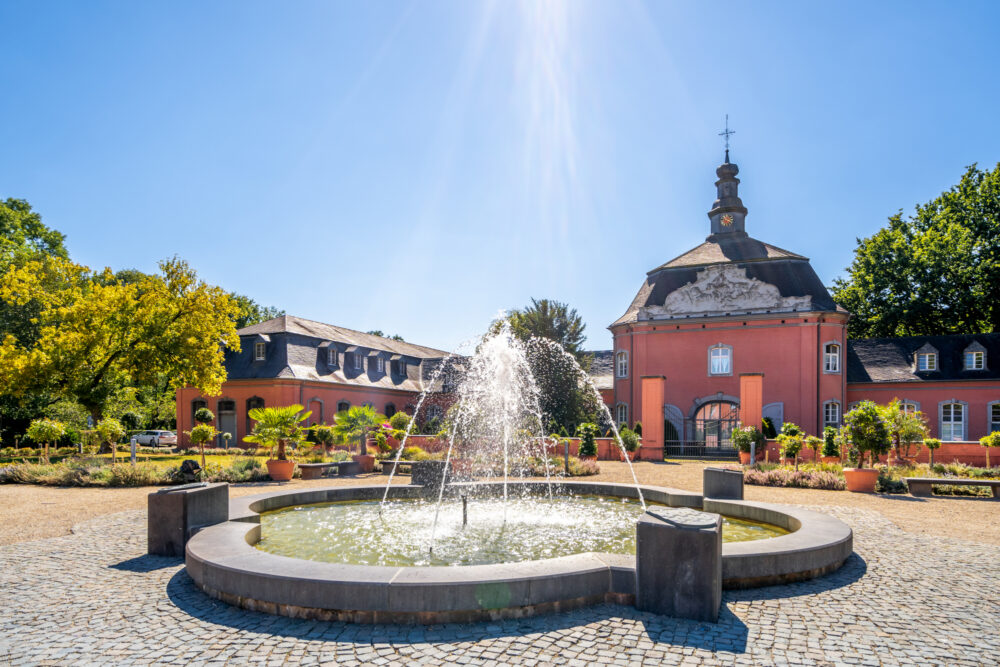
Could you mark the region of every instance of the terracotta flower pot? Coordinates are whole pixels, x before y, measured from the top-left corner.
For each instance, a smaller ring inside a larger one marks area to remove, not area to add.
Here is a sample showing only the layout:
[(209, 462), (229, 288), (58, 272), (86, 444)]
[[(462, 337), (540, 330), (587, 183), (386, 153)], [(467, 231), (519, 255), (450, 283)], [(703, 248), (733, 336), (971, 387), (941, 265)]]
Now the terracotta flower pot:
[(739, 451), (738, 453), (739, 457), (740, 463), (745, 465), (750, 464), (751, 460), (751, 456), (750, 452)]
[(822, 456), (821, 459), (822, 463), (827, 464), (831, 464), (840, 463), (841, 461), (840, 457), (834, 456)]
[(622, 452), (619, 448), (618, 452), (619, 456), (619, 460), (624, 461), (626, 460), (625, 457), (627, 453), (629, 460), (633, 461), (637, 460), (639, 453), (638, 449), (633, 452)]
[(597, 461), (597, 457), (598, 456), (595, 455), (591, 456), (580, 456), (578, 457), (580, 461), (591, 461), (595, 462)]
[(353, 461), (360, 463), (362, 472), (369, 473), (374, 470), (375, 457), (372, 455), (364, 454), (366, 455), (359, 454), (351, 456)]
[(878, 470), (867, 468), (845, 468), (843, 471), (845, 477), (847, 489), (852, 492), (871, 493), (875, 492), (875, 487), (878, 477)]
[(291, 480), (293, 476), (295, 465), (294, 461), (273, 459), (265, 461), (269, 475), (273, 481), (283, 482)]

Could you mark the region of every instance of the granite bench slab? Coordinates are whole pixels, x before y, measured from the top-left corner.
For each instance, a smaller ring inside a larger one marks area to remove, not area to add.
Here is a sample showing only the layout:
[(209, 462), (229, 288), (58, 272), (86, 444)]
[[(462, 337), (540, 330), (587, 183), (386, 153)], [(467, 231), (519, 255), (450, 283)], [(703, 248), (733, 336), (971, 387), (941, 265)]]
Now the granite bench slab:
[(1000, 498), (1000, 480), (965, 479), (961, 478), (906, 478), (906, 482), (909, 493), (914, 496), (921, 497), (928, 497), (932, 496), (932, 485), (963, 486), (980, 486), (991, 487), (992, 493), (994, 498)]

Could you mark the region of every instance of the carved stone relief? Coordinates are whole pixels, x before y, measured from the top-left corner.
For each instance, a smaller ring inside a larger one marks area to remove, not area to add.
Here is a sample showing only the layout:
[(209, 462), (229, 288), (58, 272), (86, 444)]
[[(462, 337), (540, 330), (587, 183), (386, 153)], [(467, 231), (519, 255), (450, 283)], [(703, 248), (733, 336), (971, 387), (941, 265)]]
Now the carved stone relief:
[(686, 315), (701, 315), (771, 311), (776, 312), (808, 310), (812, 307), (810, 296), (794, 297), (782, 297), (776, 286), (747, 276), (744, 268), (728, 264), (707, 267), (699, 272), (695, 281), (684, 286), (669, 294), (662, 306), (651, 306), (640, 309), (639, 319), (651, 319), (668, 318)]

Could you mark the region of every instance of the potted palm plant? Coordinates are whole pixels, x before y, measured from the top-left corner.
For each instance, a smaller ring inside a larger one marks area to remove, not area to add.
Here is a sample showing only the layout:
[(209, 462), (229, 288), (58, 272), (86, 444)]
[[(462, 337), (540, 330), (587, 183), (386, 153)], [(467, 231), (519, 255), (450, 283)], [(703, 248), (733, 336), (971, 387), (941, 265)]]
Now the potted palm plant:
[(374, 470), (375, 457), (367, 452), (366, 443), (369, 432), (378, 428), (387, 418), (377, 413), (371, 406), (354, 406), (337, 414), (333, 428), (335, 435), (343, 441), (350, 443), (359, 442), (359, 453), (352, 456), (353, 460), (361, 464), (363, 472), (370, 472)]
[(268, 459), (266, 463), (269, 476), (276, 481), (288, 481), (293, 478), (295, 463), (287, 458), (287, 444), (299, 441), (302, 437), (301, 423), (311, 415), (310, 411), (302, 412), (303, 407), (296, 404), (291, 406), (255, 408), (249, 411), (248, 416), (256, 422), (252, 434), (245, 440), (271, 448), (272, 452), (276, 451), (276, 457)]
[(866, 454), (876, 458), (889, 450), (891, 443), (888, 427), (883, 419), (883, 413), (875, 403), (865, 400), (844, 416), (845, 425), (844, 432), (846, 442), (851, 448), (851, 462), (856, 463), (857, 467), (843, 469), (848, 491), (873, 493), (878, 477), (878, 470), (864, 468), (864, 459)]

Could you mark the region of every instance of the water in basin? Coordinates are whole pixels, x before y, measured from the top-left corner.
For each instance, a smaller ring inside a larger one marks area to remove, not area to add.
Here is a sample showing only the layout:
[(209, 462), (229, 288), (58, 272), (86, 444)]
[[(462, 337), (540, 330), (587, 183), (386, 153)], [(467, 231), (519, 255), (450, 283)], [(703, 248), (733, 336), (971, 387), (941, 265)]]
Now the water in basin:
[[(529, 497), (507, 499), (506, 523), (502, 498), (469, 498), (467, 526), (462, 526), (462, 504), (458, 498), (443, 500), (431, 553), (429, 549), (436, 502), (393, 500), (386, 501), (380, 518), (378, 501), (338, 502), (299, 506), (261, 514), (262, 538), (256, 547), (274, 554), (310, 560), (367, 565), (410, 566), (476, 565), (542, 559), (587, 552), (635, 554), (635, 523), (643, 511), (638, 502), (616, 498), (555, 496), (550, 498)], [(743, 541), (775, 537), (788, 532), (776, 526), (723, 517), (723, 541)]]

